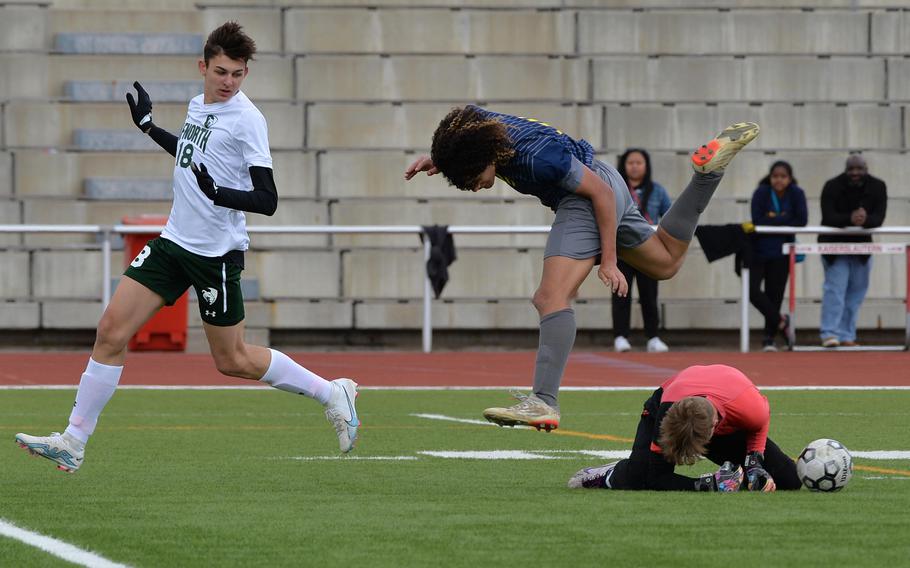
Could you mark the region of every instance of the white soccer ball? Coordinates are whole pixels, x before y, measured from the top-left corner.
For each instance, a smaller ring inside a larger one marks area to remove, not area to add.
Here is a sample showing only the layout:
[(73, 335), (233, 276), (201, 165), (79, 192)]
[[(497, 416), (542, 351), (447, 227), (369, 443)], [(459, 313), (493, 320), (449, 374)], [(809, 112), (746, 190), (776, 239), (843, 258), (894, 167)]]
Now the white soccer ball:
[(819, 439), (809, 443), (799, 456), (796, 463), (798, 477), (809, 490), (829, 492), (838, 491), (844, 488), (853, 476), (852, 456), (847, 448), (838, 441), (831, 439)]

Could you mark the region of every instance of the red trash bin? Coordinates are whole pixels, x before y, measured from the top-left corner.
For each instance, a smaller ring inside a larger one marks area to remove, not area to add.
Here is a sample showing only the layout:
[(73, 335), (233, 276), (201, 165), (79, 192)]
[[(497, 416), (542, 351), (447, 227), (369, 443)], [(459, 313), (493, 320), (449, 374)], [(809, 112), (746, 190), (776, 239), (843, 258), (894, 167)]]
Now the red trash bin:
[[(188, 314), (188, 293), (184, 293), (172, 306), (165, 306), (147, 322), (129, 341), (128, 348), (132, 351), (185, 351), (187, 340)], [(158, 233), (124, 234), (125, 266), (129, 265), (140, 253), (149, 241), (159, 236)], [(166, 225), (167, 216), (153, 215), (140, 215), (122, 218), (122, 224), (127, 225)]]

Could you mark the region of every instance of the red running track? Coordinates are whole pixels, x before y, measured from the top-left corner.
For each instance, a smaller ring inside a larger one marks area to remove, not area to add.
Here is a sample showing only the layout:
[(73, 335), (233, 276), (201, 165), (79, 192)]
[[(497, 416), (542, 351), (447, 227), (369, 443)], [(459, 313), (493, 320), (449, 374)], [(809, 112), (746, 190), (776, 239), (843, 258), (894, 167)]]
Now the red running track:
[[(690, 365), (723, 363), (739, 368), (761, 386), (910, 386), (910, 354), (903, 352), (833, 352), (764, 353), (684, 352), (659, 354), (598, 352), (576, 352), (570, 357), (563, 386), (656, 386), (676, 372)], [(349, 376), (365, 386), (531, 386), (535, 352), (518, 352), (443, 352), (428, 354), (409, 352), (295, 352), (290, 354), (296, 361), (327, 378)], [(208, 354), (129, 353), (121, 385), (239, 386), (257, 383), (220, 376)], [(0, 352), (0, 385), (77, 385), (88, 358), (89, 352)]]

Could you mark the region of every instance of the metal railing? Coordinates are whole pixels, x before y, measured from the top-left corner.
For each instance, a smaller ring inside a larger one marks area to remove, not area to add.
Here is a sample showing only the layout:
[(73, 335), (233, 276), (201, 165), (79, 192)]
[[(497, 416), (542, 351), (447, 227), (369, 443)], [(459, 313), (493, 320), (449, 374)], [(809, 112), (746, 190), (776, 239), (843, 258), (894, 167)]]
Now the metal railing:
[[(841, 229), (823, 226), (785, 227), (755, 226), (755, 232), (759, 234), (781, 234), (785, 235), (810, 234), (842, 235), (846, 236), (865, 235), (910, 235), (910, 227), (905, 226), (882, 227), (874, 229), (866, 229), (855, 227)], [(900, 244), (901, 252), (905, 254), (907, 277), (905, 296), (905, 339), (903, 345), (866, 347), (863, 349), (888, 350), (904, 350), (910, 347), (910, 245)], [(740, 351), (744, 353), (749, 351), (749, 322), (748, 304), (749, 294), (749, 268), (743, 267), (741, 272), (742, 280), (740, 346)], [(795, 297), (795, 272), (796, 254), (801, 245), (784, 244), (782, 252), (789, 255), (789, 304), (788, 311), (792, 327), (790, 340), (795, 344), (795, 334), (792, 333), (795, 329), (796, 322), (795, 313), (796, 306)], [(845, 243), (845, 248), (863, 248), (861, 243)], [(815, 253), (816, 247), (809, 246), (804, 248)], [(871, 249), (888, 247), (883, 243), (880, 247), (865, 247)], [(811, 348), (802, 347), (798, 350), (815, 350)], [(825, 243), (827, 247), (838, 243)]]
[[(102, 268), (102, 308), (106, 307), (111, 298), (111, 248), (112, 236), (116, 234), (158, 234), (164, 228), (160, 225), (0, 225), (0, 233), (96, 234), (101, 236)], [(412, 234), (419, 237), (423, 232), (423, 227), (416, 225), (394, 226), (248, 226), (247, 233), (255, 234)], [(874, 229), (847, 228), (843, 229), (819, 226), (797, 227), (779, 227), (755, 226), (757, 234), (832, 234), (855, 235), (910, 235), (910, 226), (885, 227)], [(551, 226), (488, 226), (450, 225), (447, 230), (454, 235), (463, 234), (548, 234)], [(423, 282), (422, 307), (422, 347), (424, 352), (432, 351), (432, 286), (424, 270), (419, 274)], [(741, 275), (742, 284), (740, 302), (741, 315), (740, 338), (740, 351), (749, 352), (749, 268), (743, 268)], [(429, 259), (431, 248), (430, 239), (424, 239), (422, 250), (424, 262)]]
[[(160, 225), (0, 225), (0, 233), (85, 234), (100, 235), (102, 259), (102, 310), (109, 304), (111, 296), (111, 283), (112, 269), (111, 264), (112, 236), (128, 234), (158, 234), (165, 228)], [(417, 236), (423, 234), (423, 228), (418, 225), (380, 226), (342, 226), (247, 226), (247, 232), (251, 234), (410, 234)], [(451, 234), (546, 234), (550, 231), (550, 226), (464, 226), (452, 225), (447, 228)], [(421, 271), (420, 276), (423, 282), (422, 307), (422, 350), (429, 353), (432, 349), (432, 285), (425, 271)], [(421, 252), (424, 263), (430, 258), (431, 246), (429, 239), (424, 239)]]

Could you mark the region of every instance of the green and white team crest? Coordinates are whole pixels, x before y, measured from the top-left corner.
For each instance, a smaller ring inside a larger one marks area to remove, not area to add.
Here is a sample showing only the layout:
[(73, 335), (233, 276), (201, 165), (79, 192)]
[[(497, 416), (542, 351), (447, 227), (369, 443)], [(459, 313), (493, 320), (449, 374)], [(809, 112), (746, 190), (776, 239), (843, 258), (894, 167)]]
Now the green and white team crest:
[(213, 115), (207, 115), (207, 116), (204, 122), (204, 127), (207, 129), (211, 128), (218, 120), (217, 116)]

